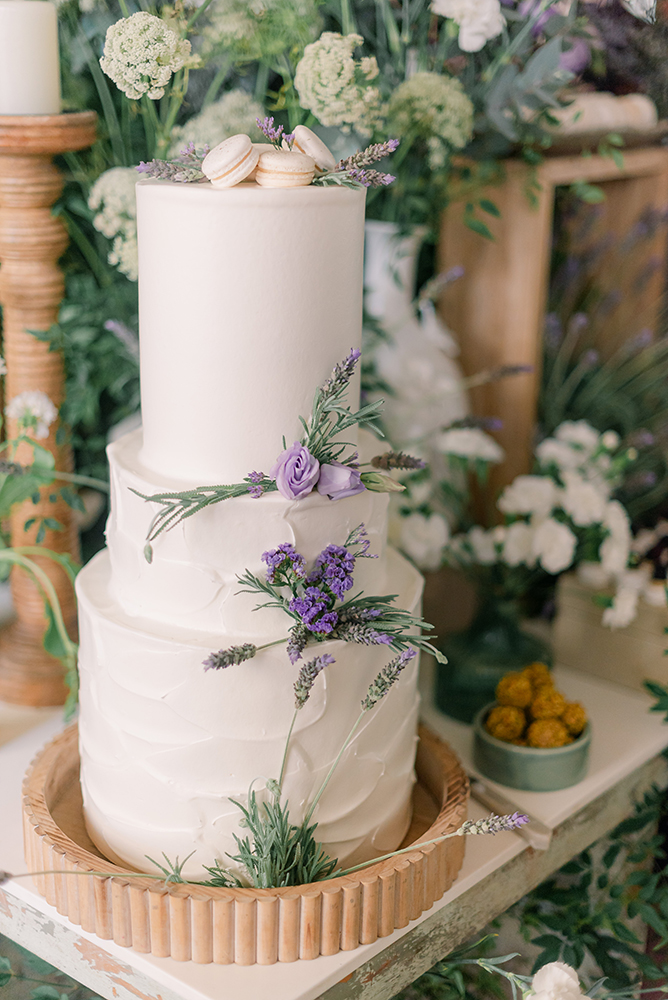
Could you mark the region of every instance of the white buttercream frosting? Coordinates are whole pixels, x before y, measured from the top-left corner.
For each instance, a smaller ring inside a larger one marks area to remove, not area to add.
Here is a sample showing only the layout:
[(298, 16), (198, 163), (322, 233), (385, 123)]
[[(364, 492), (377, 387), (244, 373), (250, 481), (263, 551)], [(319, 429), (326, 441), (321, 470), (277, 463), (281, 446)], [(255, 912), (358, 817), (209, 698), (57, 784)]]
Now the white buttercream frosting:
[(152, 179), (137, 183), (140, 322), (141, 389), (144, 430), (142, 462), (153, 471), (201, 485), (238, 482), (252, 470), (268, 472), (280, 451), (284, 434), (289, 445), (302, 434), (298, 416), (308, 417), (315, 388), (327, 378), (333, 366), (361, 342), (364, 191), (344, 188), (267, 189), (251, 183), (223, 190), (205, 184), (180, 184)]
[[(294, 704), (293, 686), (300, 664), (291, 664), (283, 646), (272, 647), (246, 662), (218, 671), (205, 671), (201, 663), (210, 650), (237, 643), (239, 636), (203, 633), (165, 624), (150, 627), (128, 616), (110, 594), (110, 561), (107, 553), (101, 553), (79, 574), (82, 784), (87, 825), (93, 840), (105, 854), (146, 871), (146, 855), (158, 859), (163, 851), (171, 858), (196, 852), (184, 870), (187, 877), (202, 877), (202, 865), (236, 852), (232, 833), (242, 834), (239, 811), (228, 798), (245, 799), (251, 782), (259, 792), (268, 778), (277, 778)], [(344, 864), (369, 859), (395, 847), (405, 832), (409, 821), (417, 712), (416, 661), (411, 662), (389, 694), (369, 713), (315, 812), (319, 838)], [(337, 660), (318, 679), (298, 720), (292, 740), (284, 789), (293, 820), (299, 822), (310, 798), (329, 768), (360, 711), (360, 703), (376, 673), (395, 655), (385, 647), (370, 647), (330, 640), (304, 652), (307, 657), (328, 652)], [(418, 610), (422, 578), (401, 556), (389, 551), (390, 570), (402, 607)]]
[(250, 496), (218, 502), (160, 535), (153, 544), (153, 560), (149, 566), (144, 556), (144, 545), (151, 520), (159, 505), (147, 502), (131, 490), (146, 496), (168, 489), (174, 491), (186, 486), (147, 471), (140, 463), (141, 430), (130, 433), (109, 447), (112, 493), (107, 535), (113, 569), (112, 592), (127, 614), (170, 623), (187, 619), (189, 627), (238, 635), (246, 640), (271, 634), (284, 625), (285, 617), (279, 610), (258, 616), (253, 610), (258, 603), (257, 596), (240, 594), (237, 576), (247, 569), (258, 575), (267, 570), (261, 561), (262, 553), (288, 541), (310, 562), (330, 543), (342, 545), (351, 531), (363, 522), (369, 535), (370, 551), (376, 558), (358, 560), (355, 587), (374, 594), (387, 592), (386, 565), (387, 495), (368, 491), (335, 502), (314, 492), (300, 500), (292, 501), (272, 492), (255, 499)]

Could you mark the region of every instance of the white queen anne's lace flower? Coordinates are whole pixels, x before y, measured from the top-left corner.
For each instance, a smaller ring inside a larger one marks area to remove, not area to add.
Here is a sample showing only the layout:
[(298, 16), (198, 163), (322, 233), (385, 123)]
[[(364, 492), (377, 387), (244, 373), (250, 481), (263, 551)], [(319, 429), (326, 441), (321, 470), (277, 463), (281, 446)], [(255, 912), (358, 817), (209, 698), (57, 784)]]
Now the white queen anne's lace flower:
[(181, 38), (167, 23), (157, 16), (140, 11), (111, 25), (107, 30), (103, 55), (100, 61), (101, 68), (128, 98), (138, 100), (145, 94), (152, 99), (161, 99), (172, 75), (186, 65), (193, 65), (190, 41)]
[(499, 0), (432, 0), (431, 8), (434, 13), (453, 20), (459, 25), (459, 46), (463, 51), (476, 52), (483, 48), (487, 41), (499, 35), (505, 26), (505, 22)]
[(324, 32), (318, 40), (306, 46), (303, 56), (296, 69), (294, 81), (303, 108), (309, 109), (324, 126), (340, 126), (344, 132), (352, 129), (362, 136), (368, 136), (381, 121), (381, 97), (378, 88), (371, 84), (379, 72), (375, 58), (370, 56), (356, 61), (352, 54), (363, 42), (363, 37), (357, 34), (342, 35), (335, 32)]
[(88, 204), (90, 208), (96, 212), (93, 221), (95, 228), (109, 239), (114, 241), (108, 257), (109, 263), (115, 266), (131, 280), (136, 281), (138, 276), (136, 206), (135, 187), (138, 177), (135, 168), (115, 167), (102, 174), (91, 188)]
[(573, 445), (583, 453), (588, 455), (594, 452), (599, 443), (599, 432), (584, 420), (577, 421), (565, 421), (558, 427), (555, 433), (555, 437), (559, 440)]
[(399, 136), (420, 137), (427, 142), (429, 166), (434, 170), (445, 167), (451, 149), (462, 149), (472, 137), (474, 108), (458, 79), (442, 74), (430, 72), (419, 72), (400, 84), (394, 91), (388, 105), (388, 122), (391, 133)]
[(249, 134), (253, 139), (262, 140), (255, 123), (257, 118), (263, 119), (265, 115), (263, 108), (253, 97), (242, 90), (237, 89), (225, 93), (220, 99), (190, 119), (182, 126), (174, 128), (172, 135), (174, 140), (171, 152), (172, 156), (178, 154), (182, 148), (192, 142), (197, 147), (208, 145), (213, 148), (217, 144), (234, 135), (244, 133)]
[(58, 412), (52, 401), (44, 392), (37, 390), (27, 390), (12, 398), (8, 403), (5, 409), (6, 416), (10, 419), (17, 420), (21, 428), (31, 431), (36, 439), (44, 439), (48, 437), (50, 426), (58, 416)]

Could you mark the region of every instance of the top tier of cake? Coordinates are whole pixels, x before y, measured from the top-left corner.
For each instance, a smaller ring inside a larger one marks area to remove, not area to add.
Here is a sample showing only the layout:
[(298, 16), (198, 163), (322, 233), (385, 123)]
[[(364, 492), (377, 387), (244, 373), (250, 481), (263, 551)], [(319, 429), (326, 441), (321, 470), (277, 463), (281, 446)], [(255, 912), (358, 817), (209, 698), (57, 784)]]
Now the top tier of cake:
[(251, 183), (221, 190), (211, 186), (150, 180), (137, 183), (140, 314), (141, 386), (144, 439), (141, 460), (147, 469), (199, 485), (239, 482), (252, 470), (269, 472), (286, 439), (288, 444), (302, 436), (298, 416), (309, 414), (315, 389), (361, 340), (364, 191), (341, 187), (263, 188)]

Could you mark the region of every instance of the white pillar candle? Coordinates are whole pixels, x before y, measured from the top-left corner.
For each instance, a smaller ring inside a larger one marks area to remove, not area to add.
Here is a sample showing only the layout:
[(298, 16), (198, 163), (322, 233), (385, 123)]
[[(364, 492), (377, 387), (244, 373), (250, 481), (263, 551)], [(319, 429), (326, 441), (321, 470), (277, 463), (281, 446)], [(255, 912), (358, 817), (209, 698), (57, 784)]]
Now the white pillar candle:
[(46, 0), (0, 0), (0, 115), (47, 115), (60, 113), (61, 107), (57, 14), (54, 5)]

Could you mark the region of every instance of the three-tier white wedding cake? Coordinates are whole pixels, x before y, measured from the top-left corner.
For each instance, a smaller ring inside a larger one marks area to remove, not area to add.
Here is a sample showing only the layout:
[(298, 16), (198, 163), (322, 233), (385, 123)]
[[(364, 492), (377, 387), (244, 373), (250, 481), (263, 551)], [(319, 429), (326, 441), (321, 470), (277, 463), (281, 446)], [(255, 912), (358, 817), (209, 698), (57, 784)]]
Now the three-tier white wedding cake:
[[(183, 876), (202, 878), (204, 865), (228, 864), (241, 814), (230, 798), (245, 801), (250, 785), (260, 794), (268, 779), (277, 778), (294, 707), (294, 683), (299, 669), (278, 644), (222, 671), (204, 670), (203, 661), (213, 651), (249, 641), (259, 645), (286, 637), (289, 622), (279, 609), (254, 610), (258, 595), (239, 594), (238, 573), (263, 573), (262, 553), (289, 542), (311, 563), (328, 544), (342, 545), (352, 529), (364, 523), (375, 558), (357, 561), (354, 592), (398, 595), (396, 605), (416, 614), (422, 593), (419, 573), (386, 545), (387, 495), (367, 490), (335, 501), (316, 492), (292, 501), (277, 492), (242, 496), (212, 505), (157, 536), (150, 564), (144, 554), (145, 540), (158, 505), (139, 496), (242, 481), (253, 470), (268, 474), (281, 450), (301, 435), (299, 416), (309, 414), (315, 389), (361, 340), (364, 191), (343, 187), (264, 188), (248, 183), (221, 190), (209, 185), (150, 180), (137, 184), (143, 431), (135, 431), (110, 446), (112, 503), (107, 546), (80, 573), (81, 773), (87, 829), (98, 847), (109, 859), (150, 871), (148, 858), (189, 858)], [(316, 809), (317, 835), (331, 855), (350, 865), (396, 848), (409, 824), (417, 718), (416, 657), (378, 707), (367, 715)], [(319, 675), (291, 738), (283, 794), (294, 822), (299, 822), (357, 716), (371, 681), (392, 655), (387, 647), (332, 640), (318, 644), (317, 652), (331, 654), (336, 662)], [(345, 438), (356, 443), (356, 427)]]

